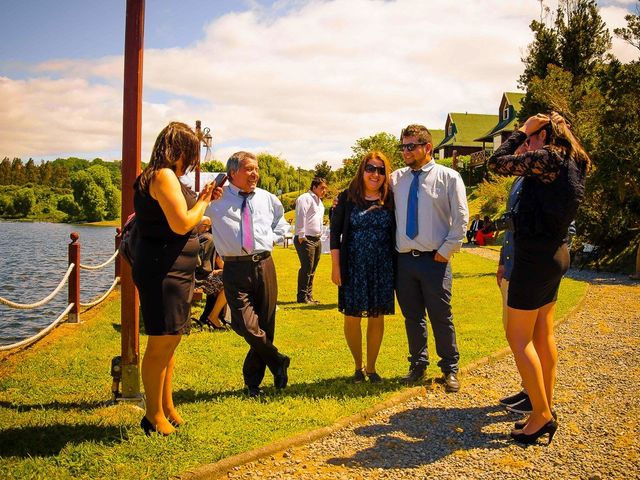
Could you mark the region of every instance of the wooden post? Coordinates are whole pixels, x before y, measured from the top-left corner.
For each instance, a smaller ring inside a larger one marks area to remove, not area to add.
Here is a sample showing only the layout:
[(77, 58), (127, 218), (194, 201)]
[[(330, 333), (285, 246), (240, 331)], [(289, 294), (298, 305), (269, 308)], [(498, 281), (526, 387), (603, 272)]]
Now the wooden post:
[[(114, 269), (114, 279), (120, 276), (121, 269), (120, 264), (123, 260), (119, 254), (114, 263), (115, 268)], [(115, 245), (115, 250), (113, 250), (118, 252), (121, 241), (121, 233), (122, 229), (119, 227), (116, 228)]]
[(630, 276), (630, 278), (638, 280), (640, 280), (640, 243), (639, 241), (636, 257), (636, 264), (635, 268), (636, 272)]
[(457, 171), (458, 169), (458, 157), (457, 150), (454, 150), (452, 154), (452, 168)]
[[(125, 53), (124, 64), (123, 121), (122, 180), (122, 199), (121, 220), (123, 224), (133, 211), (133, 185), (140, 172), (142, 99), (144, 21), (144, 0), (127, 0), (126, 5)], [(120, 261), (121, 285), (121, 344), (122, 400), (139, 401), (140, 397), (139, 321), (139, 302), (129, 266), (126, 262)]]
[(68, 265), (74, 264), (74, 267), (68, 281), (68, 304), (74, 304), (68, 315), (67, 321), (70, 323), (79, 323), (80, 321), (79, 313), (80, 303), (80, 253), (79, 234), (75, 232), (70, 233), (71, 242), (68, 247)]
[(197, 158), (195, 173), (194, 190), (199, 193), (200, 189), (200, 154), (202, 137), (201, 122), (200, 120), (196, 120), (196, 124), (195, 131), (197, 137), (199, 141), (198, 143)]

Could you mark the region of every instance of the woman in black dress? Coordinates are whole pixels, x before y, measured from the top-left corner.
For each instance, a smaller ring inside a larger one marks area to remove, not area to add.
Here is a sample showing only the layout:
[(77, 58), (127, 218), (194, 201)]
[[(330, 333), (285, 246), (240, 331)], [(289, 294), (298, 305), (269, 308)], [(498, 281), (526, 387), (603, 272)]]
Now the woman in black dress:
[[(330, 244), (332, 259), (332, 280), (339, 288), (338, 309), (345, 315), (344, 333), (355, 363), (354, 383), (362, 382), (366, 375), (371, 382), (380, 382), (381, 378), (376, 371), (376, 362), (384, 332), (384, 314), (394, 314), (394, 252), (395, 226), (393, 198), (389, 183), (390, 164), (384, 153), (372, 151), (363, 158), (357, 172), (348, 189), (340, 193), (337, 204), (332, 211), (330, 229)], [(368, 317), (367, 336), (367, 357), (366, 370), (362, 364), (362, 343), (361, 320), (363, 316)]]
[[(518, 422), (511, 435), (517, 442), (534, 443), (539, 437), (548, 433), (550, 443), (558, 425), (552, 410), (552, 402), (557, 366), (557, 351), (553, 331), (555, 307), (560, 280), (569, 267), (568, 228), (574, 218), (584, 193), (585, 178), (590, 165), (590, 158), (561, 116), (554, 111), (550, 116), (539, 114), (529, 118), (522, 127), (497, 149), (488, 162), (488, 167), (499, 174), (524, 176), (515, 222), (515, 247), (514, 264), (508, 291), (507, 338), (532, 404), (532, 412), (526, 422)], [(522, 143), (527, 143), (528, 151), (520, 155), (513, 154)]]
[(140, 238), (137, 244), (132, 272), (134, 281), (138, 289), (145, 330), (149, 337), (142, 363), (142, 378), (145, 388), (146, 412), (140, 424), (146, 434), (155, 431), (168, 436), (183, 420), (174, 406), (172, 395), (172, 377), (175, 363), (174, 352), (181, 339), (181, 335), (189, 331), (190, 309), (199, 244), (195, 229), (214, 193), (213, 184), (206, 184), (198, 196), (178, 180), (196, 165), (199, 142), (195, 134), (185, 123), (172, 122), (162, 130), (156, 140), (148, 166), (134, 184), (134, 205)]

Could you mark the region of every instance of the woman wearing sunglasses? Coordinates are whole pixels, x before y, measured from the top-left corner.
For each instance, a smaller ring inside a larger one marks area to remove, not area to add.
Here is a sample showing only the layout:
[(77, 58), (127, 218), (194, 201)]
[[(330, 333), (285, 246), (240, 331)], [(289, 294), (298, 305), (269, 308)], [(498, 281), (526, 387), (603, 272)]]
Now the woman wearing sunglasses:
[[(569, 252), (567, 244), (568, 227), (574, 218), (584, 193), (585, 178), (590, 165), (590, 159), (562, 116), (554, 112), (549, 115), (538, 114), (532, 117), (501, 146), (488, 161), (488, 167), (498, 174), (524, 176), (515, 222), (515, 247), (514, 264), (508, 289), (507, 338), (525, 387), (532, 403), (532, 413), (526, 421), (517, 423), (510, 436), (518, 442), (528, 444), (533, 443), (540, 437), (548, 433), (550, 443), (558, 427), (552, 404), (557, 364), (557, 352), (553, 330), (555, 307), (560, 280), (569, 267)], [(513, 154), (521, 144), (527, 144), (527, 151), (520, 155)]]
[[(337, 309), (345, 315), (344, 326), (345, 337), (355, 363), (355, 373), (352, 379), (355, 383), (363, 382), (366, 376), (373, 383), (381, 382), (381, 378), (376, 371), (376, 362), (384, 333), (384, 314), (394, 314), (394, 250), (395, 226), (393, 197), (390, 188), (390, 164), (384, 153), (373, 151), (365, 156), (360, 164), (356, 175), (346, 190), (340, 193), (331, 217), (330, 234), (330, 244), (332, 260), (332, 280), (339, 288)], [(368, 317), (366, 339), (366, 367), (363, 367), (363, 356), (361, 322), (361, 317)]]

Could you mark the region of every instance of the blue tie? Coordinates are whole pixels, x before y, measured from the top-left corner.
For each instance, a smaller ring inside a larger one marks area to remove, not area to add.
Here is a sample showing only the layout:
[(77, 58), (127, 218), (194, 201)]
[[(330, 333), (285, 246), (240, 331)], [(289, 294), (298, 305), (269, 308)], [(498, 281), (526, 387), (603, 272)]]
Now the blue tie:
[(410, 239), (414, 239), (418, 233), (418, 204), (419, 182), (419, 177), (423, 170), (411, 171), (414, 176), (409, 191), (407, 210), (406, 227), (406, 234)]

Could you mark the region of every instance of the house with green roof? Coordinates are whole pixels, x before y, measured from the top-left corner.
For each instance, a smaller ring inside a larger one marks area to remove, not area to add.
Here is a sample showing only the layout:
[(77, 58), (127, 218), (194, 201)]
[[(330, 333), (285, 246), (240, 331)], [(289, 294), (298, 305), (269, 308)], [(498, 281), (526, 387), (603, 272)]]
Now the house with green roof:
[(468, 155), (483, 149), (483, 143), (475, 140), (490, 130), (498, 121), (498, 115), (458, 113), (453, 112), (448, 114), (444, 129), (445, 137), (440, 143), (435, 144), (434, 151), (438, 153), (440, 159), (453, 156), (453, 151), (457, 151), (457, 155)]
[(499, 120), (492, 128), (475, 140), (485, 143), (492, 143), (492, 150), (497, 149), (519, 126), (517, 122), (517, 115), (521, 108), (521, 104), (526, 94), (518, 92), (504, 92), (502, 96), (498, 111), (499, 111)]
[[(440, 143), (441, 143), (445, 136), (444, 131), (443, 129), (429, 129), (430, 134), (431, 132), (432, 140), (432, 144), (434, 147)], [(434, 156), (437, 156), (437, 153), (434, 149)]]

